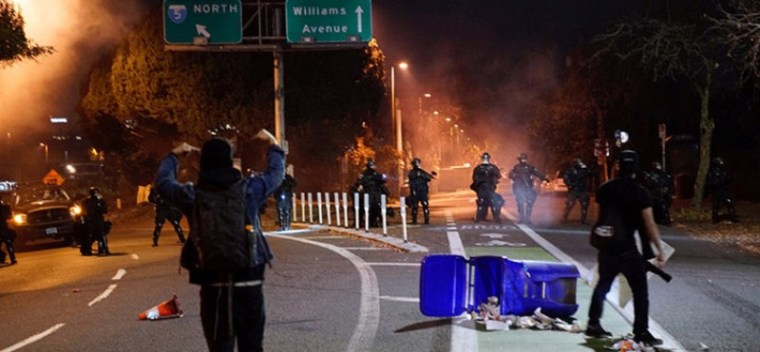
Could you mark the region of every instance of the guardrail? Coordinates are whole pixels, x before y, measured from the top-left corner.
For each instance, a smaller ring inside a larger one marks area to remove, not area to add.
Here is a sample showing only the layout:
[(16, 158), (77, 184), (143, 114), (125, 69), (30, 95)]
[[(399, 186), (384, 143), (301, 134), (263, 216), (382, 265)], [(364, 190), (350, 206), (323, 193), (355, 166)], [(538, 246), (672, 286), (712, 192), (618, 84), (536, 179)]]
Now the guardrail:
[[(297, 223), (300, 215), (301, 223), (333, 225), (333, 214), (335, 219), (335, 226), (347, 228), (354, 227), (358, 231), (362, 226), (365, 232), (370, 232), (370, 221), (369, 211), (370, 207), (369, 194), (353, 193), (353, 202), (349, 205), (347, 192), (340, 193), (336, 192), (332, 193), (332, 204), (330, 192), (300, 192), (300, 207), (298, 194), (294, 193), (292, 197), (292, 220)], [(382, 232), (384, 236), (388, 236), (388, 203), (386, 195), (381, 195), (380, 209)], [(406, 211), (405, 197), (399, 197), (399, 213), (401, 220), (402, 235), (404, 242), (408, 242), (407, 234)], [(364, 223), (360, 225), (360, 208), (363, 210)], [(363, 194), (363, 207), (360, 206), (360, 199)], [(353, 221), (352, 227), (349, 218)]]

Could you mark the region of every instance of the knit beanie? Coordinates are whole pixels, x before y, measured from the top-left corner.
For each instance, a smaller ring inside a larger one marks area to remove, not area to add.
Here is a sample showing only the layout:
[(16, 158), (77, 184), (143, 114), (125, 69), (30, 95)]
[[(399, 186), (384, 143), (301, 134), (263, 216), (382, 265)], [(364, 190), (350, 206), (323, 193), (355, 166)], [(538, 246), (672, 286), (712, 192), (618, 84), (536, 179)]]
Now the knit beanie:
[(212, 138), (204, 143), (201, 151), (200, 166), (201, 171), (209, 171), (219, 169), (233, 168), (233, 159), (231, 146), (227, 140), (222, 138)]

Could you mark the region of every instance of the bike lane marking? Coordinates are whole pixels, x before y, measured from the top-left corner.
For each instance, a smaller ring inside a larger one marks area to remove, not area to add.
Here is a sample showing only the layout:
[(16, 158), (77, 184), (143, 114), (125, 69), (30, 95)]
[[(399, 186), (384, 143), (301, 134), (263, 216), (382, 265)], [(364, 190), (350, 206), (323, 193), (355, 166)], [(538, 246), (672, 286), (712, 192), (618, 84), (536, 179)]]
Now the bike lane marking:
[[(450, 351), (454, 352), (467, 351), (478, 351), (478, 338), (475, 330), (459, 325), (462, 320), (461, 316), (451, 318), (451, 338)], [(446, 209), (445, 214), (447, 226), (447, 237), (451, 254), (461, 255), (467, 259), (467, 255), (458, 231), (456, 231), (456, 224), (452, 212)]]

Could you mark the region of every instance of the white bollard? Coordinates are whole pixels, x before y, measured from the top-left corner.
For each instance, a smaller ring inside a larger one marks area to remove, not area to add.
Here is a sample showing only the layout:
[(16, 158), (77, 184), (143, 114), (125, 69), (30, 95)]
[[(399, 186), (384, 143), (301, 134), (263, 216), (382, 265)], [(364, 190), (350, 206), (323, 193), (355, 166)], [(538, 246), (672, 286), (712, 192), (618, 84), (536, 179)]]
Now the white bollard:
[(305, 193), (301, 192), (301, 210), (302, 222), (305, 223), (306, 223), (306, 213), (305, 209), (306, 205), (305, 198)]
[(345, 192), (342, 193), (343, 207), (344, 221), (344, 225), (346, 228), (350, 227), (348, 220), (348, 213), (347, 209), (348, 209), (347, 197), (347, 193)]
[(291, 203), (291, 219), (294, 221), (292, 222), (297, 222), (297, 202), (296, 195), (295, 192), (292, 196)]
[(325, 192), (324, 194), (325, 200), (325, 204), (327, 219), (327, 224), (330, 225), (331, 225), (331, 210), (330, 197), (328, 192)]
[(406, 214), (406, 210), (405, 197), (401, 196), (403, 197), (400, 197), (400, 212), (402, 227), (402, 234), (404, 242), (407, 242), (407, 231)]
[(360, 225), (359, 224), (360, 217), (359, 210), (359, 193), (354, 193), (354, 207), (355, 213), (354, 211), (355, 221), (355, 229), (359, 230)]
[(364, 205), (365, 225), (365, 231), (369, 232), (369, 218), (370, 214), (369, 207), (369, 194), (365, 192), (364, 197)]
[(387, 203), (387, 199), (385, 194), (381, 194), (381, 213), (382, 221), (383, 235), (387, 237), (387, 209), (386, 205)]
[(321, 224), (323, 223), (322, 204), (322, 194), (321, 192), (317, 192), (317, 202), (318, 214), (319, 224)]
[(339, 195), (336, 191), (334, 194), (334, 200), (336, 216), (336, 226), (340, 226), (341, 225), (340, 208), (340, 202)]
[(308, 200), (309, 218), (309, 223), (314, 223), (313, 220), (313, 201), (312, 194), (310, 191), (308, 194)]

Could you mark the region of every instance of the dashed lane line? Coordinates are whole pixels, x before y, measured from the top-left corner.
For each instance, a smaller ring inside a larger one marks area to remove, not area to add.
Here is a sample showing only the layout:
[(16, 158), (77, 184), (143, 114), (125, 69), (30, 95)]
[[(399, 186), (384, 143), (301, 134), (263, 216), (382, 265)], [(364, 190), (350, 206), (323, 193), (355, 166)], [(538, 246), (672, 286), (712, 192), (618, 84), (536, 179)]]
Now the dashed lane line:
[(124, 269), (118, 269), (116, 274), (112, 277), (112, 281), (116, 281), (121, 279), (122, 278), (126, 275), (126, 270)]
[(0, 350), (0, 352), (12, 352), (20, 349), (24, 347), (40, 340), (53, 333), (61, 328), (66, 324), (63, 323), (59, 323), (44, 331), (34, 335), (7, 348)]
[(90, 302), (89, 302), (88, 306), (91, 306), (101, 301), (106, 298), (114, 291), (117, 286), (116, 284), (111, 284), (106, 290)]

